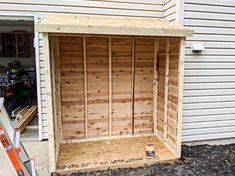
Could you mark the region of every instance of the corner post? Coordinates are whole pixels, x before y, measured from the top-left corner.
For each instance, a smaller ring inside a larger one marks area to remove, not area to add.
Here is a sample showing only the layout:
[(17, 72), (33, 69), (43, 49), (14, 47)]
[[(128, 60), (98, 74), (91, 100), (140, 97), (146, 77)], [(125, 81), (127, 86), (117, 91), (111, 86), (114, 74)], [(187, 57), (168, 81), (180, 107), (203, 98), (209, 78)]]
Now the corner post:
[(49, 156), (50, 172), (52, 173), (56, 171), (56, 160), (55, 155), (56, 157), (55, 150), (55, 141), (54, 136), (55, 138), (54, 129), (55, 131), (54, 126), (53, 112), (52, 105), (53, 107), (52, 100), (52, 94), (51, 75), (51, 70), (50, 57), (49, 40), (48, 33), (43, 33), (43, 43), (44, 59), (47, 67), (45, 68), (46, 70), (45, 80), (46, 94), (46, 98), (48, 118), (48, 128), (49, 146)]
[(181, 157), (181, 152), (182, 134), (182, 116), (183, 98), (183, 91), (184, 73), (184, 69), (185, 51), (185, 38), (181, 38), (180, 45), (179, 64), (179, 69), (178, 76), (179, 80), (178, 95), (178, 121), (177, 140), (176, 153), (176, 157), (179, 158)]

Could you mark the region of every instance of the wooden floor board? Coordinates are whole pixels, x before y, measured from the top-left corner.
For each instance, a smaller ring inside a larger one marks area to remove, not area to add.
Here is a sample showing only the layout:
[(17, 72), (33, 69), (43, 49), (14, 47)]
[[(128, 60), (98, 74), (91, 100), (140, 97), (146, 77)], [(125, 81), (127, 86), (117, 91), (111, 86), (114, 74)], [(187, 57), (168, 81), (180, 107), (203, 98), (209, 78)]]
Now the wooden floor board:
[[(161, 162), (165, 162), (175, 160), (175, 157), (159, 140), (156, 136), (145, 136), (141, 137), (137, 137), (117, 139), (97, 141), (83, 142), (75, 143), (61, 144), (59, 157), (57, 167), (58, 173), (59, 171), (86, 170), (93, 170), (111, 167), (135, 167), (140, 166), (146, 164), (151, 164)], [(155, 151), (155, 157), (146, 157), (146, 144), (153, 144)]]

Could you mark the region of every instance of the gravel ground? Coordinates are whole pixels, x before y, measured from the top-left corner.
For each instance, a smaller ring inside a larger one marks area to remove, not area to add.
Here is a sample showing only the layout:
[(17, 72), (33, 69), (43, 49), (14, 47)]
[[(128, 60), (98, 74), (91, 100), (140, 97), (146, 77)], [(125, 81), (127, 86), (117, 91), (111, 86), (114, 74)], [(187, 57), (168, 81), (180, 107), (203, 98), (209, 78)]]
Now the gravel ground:
[(177, 162), (173, 164), (159, 164), (137, 168), (119, 169), (100, 171), (89, 173), (75, 173), (70, 176), (235, 176), (235, 143), (230, 145), (210, 146), (206, 145), (196, 146), (182, 146), (182, 158)]

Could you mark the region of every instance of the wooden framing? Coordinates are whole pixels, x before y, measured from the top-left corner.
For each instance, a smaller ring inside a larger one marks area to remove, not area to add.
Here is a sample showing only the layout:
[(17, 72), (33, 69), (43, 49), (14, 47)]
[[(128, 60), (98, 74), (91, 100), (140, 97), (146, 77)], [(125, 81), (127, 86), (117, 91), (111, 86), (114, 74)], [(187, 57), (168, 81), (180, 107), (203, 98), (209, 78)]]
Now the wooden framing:
[(158, 57), (157, 59), (159, 52), (158, 54), (159, 50), (159, 39), (155, 39), (154, 42), (154, 69), (153, 73), (154, 75), (153, 80), (154, 78), (153, 83), (153, 92), (154, 90), (153, 97), (153, 123), (154, 121), (153, 126), (154, 135), (155, 133), (157, 136), (157, 103), (158, 87), (158, 74), (157, 67)]
[(54, 37), (49, 39), (50, 41), (50, 54), (51, 70), (51, 74), (52, 94), (52, 100), (54, 107), (53, 105), (54, 122), (54, 133), (57, 134), (54, 138), (55, 139), (56, 157), (57, 159), (59, 155), (59, 149), (60, 144), (63, 139), (61, 116), (61, 100), (60, 81), (60, 74), (58, 74), (59, 69), (55, 69), (59, 67), (59, 55), (58, 48), (59, 44), (58, 37)]
[(164, 109), (164, 140), (166, 143), (167, 133), (167, 118), (168, 120), (167, 116), (168, 100), (168, 92), (169, 76), (169, 59), (170, 45), (170, 41), (171, 40), (167, 39), (166, 46), (166, 62), (165, 67), (166, 65), (165, 70), (165, 94)]
[(108, 43), (109, 47), (109, 136), (112, 136), (112, 47), (111, 49), (112, 40), (110, 36), (109, 38), (109, 45)]
[(134, 94), (135, 90), (133, 89), (135, 89), (134, 85), (135, 81), (135, 39), (133, 36), (132, 41), (132, 84), (131, 82), (132, 86), (131, 84), (132, 90), (132, 114), (131, 127), (132, 135), (134, 135), (134, 106), (135, 108), (134, 104), (134, 100), (135, 98)]
[(54, 124), (54, 116), (52, 108), (53, 107), (52, 100), (52, 91), (51, 80), (50, 57), (49, 52), (50, 54), (49, 47), (49, 42), (48, 33), (43, 33), (43, 41), (44, 59), (45, 61), (47, 66), (46, 71), (46, 86), (47, 90), (46, 94), (47, 104), (48, 124), (48, 128), (49, 144), (49, 156), (50, 172), (55, 172), (56, 170), (56, 165), (57, 159), (56, 154), (56, 150), (60, 150), (59, 149), (55, 147), (55, 143)]
[(178, 123), (177, 132), (178, 130), (177, 136), (176, 153), (176, 157), (179, 158), (181, 157), (181, 150), (182, 132), (182, 116), (183, 98), (183, 89), (184, 71), (184, 67), (185, 49), (185, 38), (182, 38), (180, 42), (180, 46), (179, 63), (179, 70), (178, 75), (179, 80), (178, 93)]
[(83, 37), (83, 57), (84, 61), (83, 59), (84, 67), (84, 98), (85, 104), (84, 108), (85, 122), (85, 137), (87, 140), (88, 136), (88, 111), (87, 104), (88, 106), (87, 100), (88, 102), (87, 97), (87, 65), (86, 50), (86, 37)]

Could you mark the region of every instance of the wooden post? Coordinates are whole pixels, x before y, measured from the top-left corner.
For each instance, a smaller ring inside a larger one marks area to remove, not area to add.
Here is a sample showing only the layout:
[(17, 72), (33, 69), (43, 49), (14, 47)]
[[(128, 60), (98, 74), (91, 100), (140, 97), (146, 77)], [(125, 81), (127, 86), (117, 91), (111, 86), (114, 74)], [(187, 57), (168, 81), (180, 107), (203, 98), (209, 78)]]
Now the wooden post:
[(89, 138), (88, 137), (88, 110), (87, 103), (88, 105), (87, 94), (87, 60), (86, 45), (86, 38), (84, 35), (83, 40), (83, 57), (84, 61), (83, 59), (84, 65), (84, 102), (85, 100), (84, 104), (84, 108), (85, 124), (85, 139)]
[(164, 140), (166, 143), (167, 133), (167, 108), (168, 102), (167, 104), (168, 100), (168, 92), (169, 76), (169, 60), (170, 44), (170, 39), (167, 39), (166, 50), (166, 60), (165, 75), (165, 93), (164, 108)]
[(153, 130), (154, 134), (157, 134), (157, 106), (158, 102), (157, 104), (158, 90), (158, 79), (157, 64), (158, 60), (157, 60), (159, 49), (159, 39), (156, 39), (155, 37), (154, 42), (154, 68), (153, 75), (154, 73), (153, 78)]
[(184, 67), (185, 49), (185, 38), (182, 38), (180, 42), (180, 48), (179, 61), (178, 65), (179, 63), (178, 82), (179, 80), (178, 93), (178, 119), (177, 123), (178, 123), (177, 129), (176, 150), (176, 157), (179, 158), (181, 157), (181, 150), (182, 132), (182, 115), (183, 93), (183, 89), (184, 71)]
[(50, 50), (51, 62), (51, 67), (52, 81), (53, 87), (52, 85), (53, 93), (53, 98), (54, 114), (56, 117), (54, 122), (57, 128), (56, 130), (59, 132), (59, 136), (60, 142), (63, 141), (63, 134), (62, 125), (61, 104), (61, 100), (60, 81), (60, 70), (59, 63), (60, 65), (59, 58), (59, 38), (55, 36), (50, 38), (50, 46), (51, 46)]
[(56, 171), (56, 160), (55, 155), (56, 157), (55, 150), (55, 141), (54, 136), (55, 138), (54, 129), (54, 123), (52, 105), (52, 95), (51, 76), (51, 70), (49, 50), (49, 44), (48, 33), (43, 33), (43, 41), (44, 59), (47, 67), (46, 68), (45, 82), (46, 94), (47, 111), (48, 123), (48, 128), (49, 146), (49, 154), (50, 172), (52, 173)]
[(112, 52), (111, 43), (112, 45), (111, 37), (109, 37), (109, 136), (112, 136)]
[(59, 97), (60, 93), (60, 90), (58, 90), (58, 87), (60, 87), (60, 83), (58, 86), (59, 72), (59, 65), (58, 50), (59, 44), (58, 37), (50, 37), (49, 41), (50, 43), (50, 53), (51, 71), (51, 75), (52, 93), (53, 110), (54, 118), (53, 116), (54, 122), (53, 120), (54, 126), (54, 133), (59, 135), (55, 135), (54, 139), (55, 143), (55, 152), (56, 156), (55, 157), (56, 163), (57, 161), (59, 156), (59, 152), (60, 144), (63, 139), (62, 134), (61, 123), (61, 114), (60, 107), (61, 101)]
[(132, 119), (131, 123), (132, 135), (134, 135), (134, 101), (135, 97), (134, 99), (135, 91), (135, 39), (133, 36), (132, 41)]
[(62, 120), (62, 115), (61, 108), (62, 110), (61, 103), (61, 85), (60, 64), (60, 59), (59, 42), (59, 37), (56, 37), (56, 59), (57, 57), (56, 63), (57, 67), (56, 68), (57, 70), (56, 71), (57, 75), (56, 73), (57, 78), (56, 87), (56, 93), (58, 97), (57, 98), (57, 102), (58, 108), (57, 106), (58, 113), (58, 117), (57, 117), (59, 129), (60, 135), (60, 141), (63, 141), (63, 137)]

